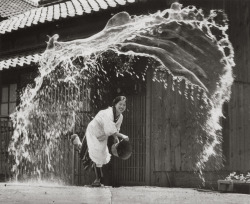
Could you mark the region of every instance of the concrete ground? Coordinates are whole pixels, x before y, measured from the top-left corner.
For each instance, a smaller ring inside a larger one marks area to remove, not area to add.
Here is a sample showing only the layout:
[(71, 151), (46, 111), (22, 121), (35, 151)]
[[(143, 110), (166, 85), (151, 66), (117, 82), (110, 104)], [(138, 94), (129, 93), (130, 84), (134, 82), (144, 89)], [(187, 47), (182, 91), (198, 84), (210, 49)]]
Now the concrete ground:
[(0, 183), (0, 203), (7, 204), (20, 203), (29, 204), (66, 204), (70, 203), (77, 204), (87, 204), (91, 203), (104, 204), (108, 203), (121, 204), (138, 204), (142, 203), (145, 204), (150, 203), (155, 204), (159, 203), (166, 204), (250, 204), (250, 194), (221, 193), (213, 191), (208, 191), (185, 188), (174, 188), (152, 187), (121, 187), (117, 188), (107, 187), (96, 188), (73, 186), (68, 186), (46, 183)]

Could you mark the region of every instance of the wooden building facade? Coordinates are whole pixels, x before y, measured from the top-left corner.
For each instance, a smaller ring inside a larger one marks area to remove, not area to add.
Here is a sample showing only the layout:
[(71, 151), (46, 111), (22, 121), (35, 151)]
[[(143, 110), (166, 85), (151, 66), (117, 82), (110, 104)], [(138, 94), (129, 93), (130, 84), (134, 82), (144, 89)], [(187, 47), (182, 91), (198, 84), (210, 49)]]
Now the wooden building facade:
[(225, 169), (229, 171), (249, 172), (250, 168), (250, 134), (248, 125), (250, 121), (250, 103), (249, 99), (250, 77), (249, 73), (250, 67), (249, 55), (250, 45), (250, 2), (246, 0), (235, 1), (231, 0), (227, 1), (218, 1), (214, 0), (210, 1), (203, 1), (187, 0), (183, 1), (184, 5), (193, 4), (206, 8), (213, 9), (223, 9), (227, 15), (229, 20), (229, 33), (228, 31), (229, 39), (234, 47), (235, 55), (234, 59), (236, 64), (233, 69), (234, 79), (234, 83), (232, 87), (232, 91), (231, 100), (224, 105), (224, 111), (225, 119), (222, 120), (223, 128), (223, 138), (224, 142), (223, 144), (224, 154), (226, 158)]
[[(193, 108), (201, 103), (198, 96), (193, 101), (178, 92), (184, 92), (185, 88), (183, 82), (178, 82), (179, 90), (171, 88), (173, 79), (168, 75), (168, 88), (157, 82), (152, 82), (152, 73), (148, 71), (146, 82), (141, 83), (131, 82), (129, 89), (134, 91), (127, 95), (127, 110), (124, 116), (122, 131), (129, 136), (134, 149), (132, 157), (124, 162), (114, 157), (104, 172), (108, 175), (105, 184), (117, 186), (122, 185), (146, 185), (174, 187), (175, 186), (196, 187), (202, 183), (199, 177), (190, 169), (186, 155), (188, 148), (188, 141), (187, 132), (195, 124), (188, 124), (188, 118)], [(32, 22), (36, 22), (34, 17), (37, 13), (28, 13), (27, 17), (21, 19), (22, 25), (12, 26), (20, 19), (11, 17), (12, 21), (7, 19), (0, 22), (0, 54), (0, 86), (1, 106), (0, 137), (1, 141), (0, 174), (6, 179), (9, 169), (7, 162), (7, 144), (11, 134), (11, 125), (8, 121), (8, 115), (18, 103), (18, 95), (12, 94), (16, 91), (20, 90), (33, 80), (37, 72), (37, 64), (42, 51), (46, 48), (47, 35), (59, 34), (61, 42), (88, 37), (101, 30), (113, 13), (125, 10), (132, 14), (140, 14), (168, 8), (173, 1), (160, 0), (156, 1), (139, 1), (125, 1), (127, 4), (119, 4), (120, 1), (114, 1), (116, 6), (109, 6), (105, 9), (97, 9), (88, 1), (90, 10), (74, 14), (70, 13), (71, 4), (64, 1), (49, 5), (44, 5), (45, 11), (40, 8), (44, 15), (39, 16), (39, 23), (30, 23), (27, 19), (32, 18)], [(217, 171), (208, 171), (204, 174), (207, 186), (216, 185), (217, 179), (223, 178), (233, 171), (244, 173), (250, 170), (250, 138), (248, 125), (250, 121), (250, 67), (249, 63), (250, 37), (249, 10), (250, 6), (247, 0), (236, 1), (232, 0), (205, 0), (201, 1), (193, 0), (179, 0), (184, 6), (193, 5), (206, 9), (225, 9), (229, 19), (229, 37), (235, 49), (235, 59), (236, 65), (234, 69), (235, 79), (232, 89), (231, 100), (224, 107), (225, 119), (222, 119), (223, 133), (223, 152), (226, 158), (225, 167)], [(71, 172), (73, 184), (80, 185), (89, 184), (93, 179), (94, 174), (83, 170), (77, 154), (70, 150), (69, 154), (73, 159), (73, 165)], [(76, 133), (83, 133), (88, 121), (84, 119), (81, 127), (76, 128)], [(57, 4), (61, 9), (66, 6), (67, 13), (60, 12), (56, 14)], [(119, 88), (126, 89), (126, 84), (121, 84)], [(77, 0), (78, 3), (83, 1)]]

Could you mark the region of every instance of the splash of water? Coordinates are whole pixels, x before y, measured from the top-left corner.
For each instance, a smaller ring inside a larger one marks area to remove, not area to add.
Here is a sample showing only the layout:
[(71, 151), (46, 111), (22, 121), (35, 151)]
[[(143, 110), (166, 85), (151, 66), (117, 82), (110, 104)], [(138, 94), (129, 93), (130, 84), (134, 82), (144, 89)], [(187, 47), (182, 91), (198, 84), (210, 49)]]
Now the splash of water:
[[(192, 90), (191, 99), (196, 96), (193, 90), (197, 89), (201, 93), (202, 107), (196, 107), (197, 119), (195, 128), (196, 132), (195, 142), (201, 146), (201, 150), (193, 155), (194, 159), (193, 168), (197, 170), (204, 169), (206, 163), (211, 156), (218, 155), (218, 146), (221, 141), (220, 135), (221, 127), (218, 121), (222, 115), (222, 104), (230, 98), (230, 90), (233, 82), (232, 71), (234, 51), (226, 33), (228, 27), (226, 15), (220, 10), (213, 10), (206, 16), (203, 11), (193, 6), (182, 8), (182, 4), (174, 3), (169, 9), (149, 15), (131, 16), (125, 12), (121, 12), (109, 20), (105, 28), (100, 32), (88, 38), (65, 42), (58, 42), (58, 34), (51, 37), (40, 61), (39, 75), (35, 80), (35, 85), (27, 87), (21, 97), (21, 102), (17, 110), (12, 116), (15, 129), (9, 150), (14, 156), (15, 162), (13, 170), (18, 174), (22, 168), (30, 167), (33, 173), (39, 175), (47, 171), (55, 171), (57, 154), (63, 137), (72, 131), (79, 119), (79, 113), (88, 106), (84, 102), (90, 95), (87, 88), (89, 84), (101, 87), (110, 80), (109, 73), (106, 68), (112, 64), (113, 72), (118, 76), (127, 73), (144, 81), (148, 69), (154, 69), (154, 80), (163, 82), (167, 90), (166, 75), (171, 75), (173, 79), (172, 89), (178, 90), (179, 82), (184, 80), (186, 88), (184, 95), (188, 95), (186, 90)], [(149, 59), (142, 72), (137, 72), (131, 64), (142, 57)], [(97, 87), (97, 95), (91, 95), (93, 101), (104, 94)], [(45, 161), (43, 165), (40, 161)]]

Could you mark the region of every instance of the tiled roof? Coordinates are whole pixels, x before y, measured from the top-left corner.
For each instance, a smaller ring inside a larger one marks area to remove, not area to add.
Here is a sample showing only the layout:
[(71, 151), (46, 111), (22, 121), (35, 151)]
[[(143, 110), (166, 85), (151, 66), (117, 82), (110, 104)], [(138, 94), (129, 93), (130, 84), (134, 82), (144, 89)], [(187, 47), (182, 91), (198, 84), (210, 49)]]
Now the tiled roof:
[(9, 58), (6, 57), (5, 59), (0, 59), (0, 71), (4, 69), (9, 69), (7, 68), (14, 67), (21, 66), (21, 67), (25, 65), (29, 65), (33, 63), (38, 63), (39, 60), (42, 54), (39, 52), (40, 53), (35, 53), (31, 54), (21, 55), (13, 56)]
[(19, 15), (12, 17), (9, 19), (0, 22), (0, 34), (4, 34), (8, 32), (12, 32), (12, 31), (27, 27), (30, 27), (36, 24), (43, 23), (47, 21), (54, 21), (63, 18), (73, 17), (100, 11), (100, 10), (104, 10), (109, 8), (114, 7), (125, 5), (129, 3), (133, 3), (137, 0), (70, 0), (65, 2), (45, 7), (36, 8)]
[(38, 6), (39, 5), (39, 1), (41, 0), (22, 0), (25, 1), (31, 4), (31, 5)]
[(30, 10), (34, 8), (36, 8), (34, 4), (29, 3), (28, 1), (22, 0), (0, 0), (0, 16), (3, 17), (9, 17), (23, 13)]

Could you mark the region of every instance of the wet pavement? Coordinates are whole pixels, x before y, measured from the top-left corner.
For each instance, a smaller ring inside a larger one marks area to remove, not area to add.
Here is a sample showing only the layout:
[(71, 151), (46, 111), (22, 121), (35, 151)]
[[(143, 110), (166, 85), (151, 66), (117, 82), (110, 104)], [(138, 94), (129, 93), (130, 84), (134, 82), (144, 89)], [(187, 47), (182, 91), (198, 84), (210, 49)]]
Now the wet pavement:
[(158, 203), (167, 204), (250, 204), (250, 194), (222, 193), (214, 191), (190, 189), (191, 188), (175, 188), (153, 187), (121, 187), (117, 188), (107, 187), (95, 188), (79, 186), (67, 186), (42, 183), (44, 184), (36, 183), (29, 184), (19, 183), (0, 183), (0, 203), (7, 204), (17, 203), (32, 204), (47, 204), (45, 203), (54, 204), (62, 204), (66, 203), (83, 204), (93, 203), (102, 204), (110, 203), (114, 204), (118, 203), (119, 204), (153, 203), (154, 204)]

